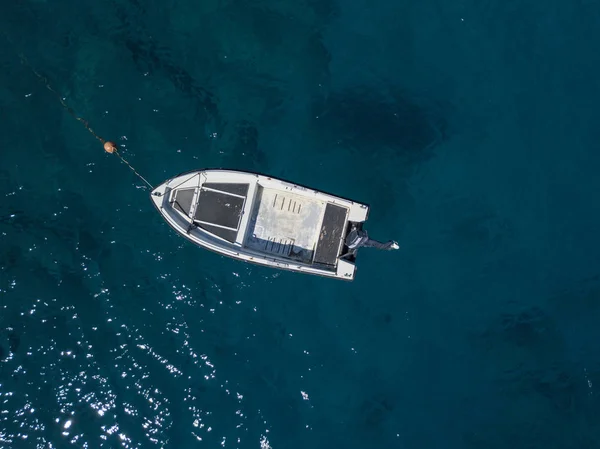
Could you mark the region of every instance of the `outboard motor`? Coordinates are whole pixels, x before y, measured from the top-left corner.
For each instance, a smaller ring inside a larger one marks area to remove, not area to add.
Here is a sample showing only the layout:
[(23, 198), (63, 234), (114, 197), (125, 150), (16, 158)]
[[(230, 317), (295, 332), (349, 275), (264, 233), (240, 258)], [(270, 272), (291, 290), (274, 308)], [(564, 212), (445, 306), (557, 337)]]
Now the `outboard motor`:
[(400, 248), (396, 241), (391, 240), (385, 243), (372, 239), (368, 235), (367, 231), (363, 229), (358, 229), (354, 224), (351, 230), (344, 241), (350, 250), (355, 250), (361, 247), (371, 247), (383, 250), (396, 250)]

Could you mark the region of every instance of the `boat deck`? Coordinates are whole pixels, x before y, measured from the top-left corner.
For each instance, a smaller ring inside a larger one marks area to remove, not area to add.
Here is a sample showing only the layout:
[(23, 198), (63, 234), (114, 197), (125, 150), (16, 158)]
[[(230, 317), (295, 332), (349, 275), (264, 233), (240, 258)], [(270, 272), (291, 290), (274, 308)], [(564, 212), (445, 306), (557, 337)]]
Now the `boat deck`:
[(325, 209), (325, 202), (259, 186), (249, 223), (245, 247), (265, 253), (271, 253), (275, 256), (284, 257), (304, 263), (311, 263), (318, 239), (320, 225)]
[(309, 264), (314, 262), (335, 265), (340, 247), (340, 240), (346, 217), (346, 208), (328, 204), (321, 200), (259, 186), (249, 223), (245, 246), (251, 249), (276, 256), (283, 257)]
[(239, 231), (241, 216), (249, 189), (249, 184), (245, 183), (204, 183), (201, 188), (196, 200), (197, 204), (194, 215), (194, 221), (199, 227), (232, 243), (235, 241)]
[(369, 210), (367, 205), (259, 174), (221, 170), (187, 172), (170, 179), (152, 191), (151, 198), (155, 206), (171, 227), (187, 239), (200, 246), (226, 256), (265, 266), (347, 280), (353, 280), (355, 272), (355, 257), (340, 258), (348, 224), (365, 222)]
[(314, 263), (335, 266), (342, 244), (342, 240), (344, 237), (344, 233), (347, 220), (346, 220), (348, 209), (329, 202), (326, 207), (325, 212), (319, 234), (319, 238), (316, 251), (314, 258)]

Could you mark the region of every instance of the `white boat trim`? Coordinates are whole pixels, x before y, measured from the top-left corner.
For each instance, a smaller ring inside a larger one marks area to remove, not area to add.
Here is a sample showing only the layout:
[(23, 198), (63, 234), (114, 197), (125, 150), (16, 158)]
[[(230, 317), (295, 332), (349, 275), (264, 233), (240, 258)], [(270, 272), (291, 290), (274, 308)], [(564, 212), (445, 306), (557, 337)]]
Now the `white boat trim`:
[[(351, 222), (360, 225), (367, 219), (369, 209), (368, 205), (261, 174), (231, 170), (214, 169), (188, 172), (167, 180), (152, 191), (151, 198), (155, 206), (169, 225), (181, 235), (195, 244), (223, 255), (260, 265), (352, 281), (356, 273), (355, 257), (341, 258), (344, 247), (344, 238)], [(193, 196), (188, 192), (184, 201), (189, 201), (189, 211), (186, 216), (187, 204), (173, 204), (175, 193), (194, 189)], [(230, 221), (219, 223), (217, 219), (197, 216), (199, 214), (218, 214), (217, 208), (229, 215), (224, 218)], [(205, 208), (200, 211), (200, 203), (213, 200), (214, 211)], [(260, 201), (274, 196), (273, 204), (269, 205)], [(234, 187), (245, 188), (245, 195), (235, 191)], [(330, 221), (335, 225), (330, 229), (326, 228)], [(260, 225), (266, 233), (260, 235)], [(237, 216), (237, 227), (232, 226)], [(279, 203), (279, 194), (283, 194)]]

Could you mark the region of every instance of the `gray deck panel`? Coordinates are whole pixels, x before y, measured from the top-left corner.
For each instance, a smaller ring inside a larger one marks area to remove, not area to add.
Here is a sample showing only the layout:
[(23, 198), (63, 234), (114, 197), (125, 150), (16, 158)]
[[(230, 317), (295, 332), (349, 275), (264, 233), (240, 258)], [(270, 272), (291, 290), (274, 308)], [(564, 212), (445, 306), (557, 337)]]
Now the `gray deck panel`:
[(260, 252), (264, 254), (270, 254), (305, 263), (310, 263), (313, 256), (325, 203), (319, 200), (268, 188), (259, 187), (249, 224), (248, 236), (245, 242), (246, 247)]
[(224, 183), (208, 182), (203, 184), (203, 186), (212, 189), (222, 191), (242, 196), (247, 196), (249, 185), (248, 183)]
[(201, 190), (195, 214), (195, 220), (201, 221), (237, 229), (239, 223), (241, 211), (244, 203), (244, 198), (242, 198), (208, 190)]
[(237, 231), (231, 230), (209, 225), (204, 223), (197, 223), (196, 225), (200, 228), (205, 230), (221, 238), (222, 238), (231, 243), (235, 242), (237, 235)]
[(179, 189), (175, 191), (175, 197), (173, 203), (173, 207), (186, 215), (189, 215), (191, 209), (192, 201), (195, 190), (195, 188), (191, 188), (187, 189)]
[(348, 209), (328, 202), (325, 213), (319, 236), (314, 258), (314, 263), (329, 265), (336, 265), (341, 245), (342, 234), (346, 223), (346, 217)]

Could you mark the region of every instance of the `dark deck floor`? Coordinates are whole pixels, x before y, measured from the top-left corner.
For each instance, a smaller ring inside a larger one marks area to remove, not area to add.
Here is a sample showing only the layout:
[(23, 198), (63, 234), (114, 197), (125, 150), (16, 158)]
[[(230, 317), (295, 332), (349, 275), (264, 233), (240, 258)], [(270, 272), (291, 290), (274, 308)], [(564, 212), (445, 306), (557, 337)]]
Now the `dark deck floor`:
[(314, 258), (314, 263), (330, 265), (335, 265), (340, 251), (344, 228), (346, 223), (347, 208), (328, 203), (326, 208)]
[(194, 218), (196, 220), (230, 228), (237, 229), (241, 212), (244, 202), (244, 198), (239, 197), (202, 189), (198, 199), (198, 202)]
[[(198, 226), (226, 240), (231, 242), (235, 241), (244, 204), (246, 195), (248, 191), (248, 184), (230, 184), (222, 183), (216, 184), (204, 184), (200, 192), (194, 218)], [(204, 188), (217, 189), (221, 191), (208, 190)]]
[(189, 215), (191, 209), (193, 196), (195, 192), (195, 188), (190, 188), (186, 189), (179, 189), (175, 191), (175, 197), (173, 201), (173, 207), (186, 215), (190, 216)]

